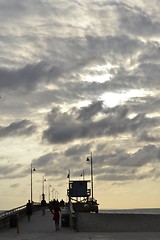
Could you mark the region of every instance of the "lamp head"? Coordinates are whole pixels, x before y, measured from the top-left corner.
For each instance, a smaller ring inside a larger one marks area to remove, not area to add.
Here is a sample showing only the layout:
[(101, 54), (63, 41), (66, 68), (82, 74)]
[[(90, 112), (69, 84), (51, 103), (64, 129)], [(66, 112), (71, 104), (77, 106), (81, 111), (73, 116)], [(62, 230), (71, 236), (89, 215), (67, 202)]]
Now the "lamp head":
[(86, 161), (90, 161), (91, 160), (87, 157)]

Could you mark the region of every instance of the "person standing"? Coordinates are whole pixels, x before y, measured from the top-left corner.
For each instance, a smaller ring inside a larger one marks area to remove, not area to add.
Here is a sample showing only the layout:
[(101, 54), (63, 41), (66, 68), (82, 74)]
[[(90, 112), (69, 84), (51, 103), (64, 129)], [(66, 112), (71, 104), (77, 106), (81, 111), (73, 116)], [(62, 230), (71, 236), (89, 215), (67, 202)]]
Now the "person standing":
[(30, 220), (32, 213), (32, 204), (29, 199), (28, 202), (26, 205), (26, 213), (29, 223), (30, 221)]
[(45, 215), (46, 203), (46, 201), (44, 197), (44, 193), (42, 196), (41, 207), (42, 211), (42, 215)]

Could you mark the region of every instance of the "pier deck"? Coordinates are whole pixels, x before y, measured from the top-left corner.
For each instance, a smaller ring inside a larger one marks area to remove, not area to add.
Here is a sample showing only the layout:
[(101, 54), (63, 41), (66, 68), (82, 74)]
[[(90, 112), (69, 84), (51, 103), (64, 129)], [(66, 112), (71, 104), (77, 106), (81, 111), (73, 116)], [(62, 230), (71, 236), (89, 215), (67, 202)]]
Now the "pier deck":
[(46, 213), (43, 217), (41, 211), (34, 212), (31, 218), (31, 222), (28, 222), (27, 217), (20, 219), (19, 226), (19, 233), (17, 233), (17, 228), (14, 228), (4, 229), (0, 231), (0, 239), (7, 240), (47, 240), (82, 240), (117, 240), (159, 240), (160, 238), (160, 232), (150, 232), (142, 233), (144, 232), (139, 233), (133, 232), (122, 233), (92, 232), (77, 232), (71, 227), (60, 227), (60, 231), (55, 231), (54, 222), (52, 219), (52, 215), (49, 210), (46, 210)]

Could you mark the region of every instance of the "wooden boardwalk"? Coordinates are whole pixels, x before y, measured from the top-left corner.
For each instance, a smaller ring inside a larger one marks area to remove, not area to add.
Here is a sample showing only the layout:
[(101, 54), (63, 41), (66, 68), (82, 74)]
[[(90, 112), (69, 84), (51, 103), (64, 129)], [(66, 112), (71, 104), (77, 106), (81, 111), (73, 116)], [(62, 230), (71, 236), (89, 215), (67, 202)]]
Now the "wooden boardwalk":
[(93, 233), (87, 232), (77, 232), (71, 227), (60, 227), (60, 231), (55, 231), (54, 222), (52, 219), (52, 215), (50, 211), (46, 209), (46, 213), (43, 217), (41, 211), (34, 212), (31, 218), (31, 220), (29, 223), (26, 217), (20, 220), (19, 227), (19, 233), (17, 233), (17, 229), (13, 228), (5, 229), (0, 232), (0, 239), (5, 240), (15, 240), (13, 239), (22, 240), (90, 240), (88, 239), (97, 240), (159, 240), (160, 238), (160, 232), (156, 233), (106, 233), (91, 232)]

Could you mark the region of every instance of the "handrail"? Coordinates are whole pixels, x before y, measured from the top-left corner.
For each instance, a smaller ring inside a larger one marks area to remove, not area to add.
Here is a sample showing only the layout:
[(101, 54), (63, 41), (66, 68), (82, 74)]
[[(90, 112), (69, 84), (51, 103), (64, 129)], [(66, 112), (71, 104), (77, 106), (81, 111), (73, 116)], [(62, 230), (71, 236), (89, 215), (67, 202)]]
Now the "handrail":
[[(9, 223), (11, 218), (12, 218), (12, 215), (18, 215), (18, 218), (21, 217), (25, 216), (26, 210), (26, 204), (21, 206), (20, 206), (16, 208), (14, 208), (10, 210), (4, 211), (0, 213), (0, 229), (2, 229), (8, 227), (9, 227)], [(33, 206), (33, 211), (39, 210), (41, 206), (41, 204), (39, 203), (35, 203), (34, 201)]]
[(25, 209), (26, 207), (26, 205), (22, 205), (22, 206), (9, 210), (5, 211), (0, 213), (0, 219), (4, 217), (9, 216), (13, 214), (18, 213), (20, 211)]
[[(14, 208), (10, 210), (5, 211), (0, 213), (0, 219), (4, 217), (5, 217), (15, 214), (19, 213), (24, 210), (26, 209), (26, 204), (21, 206), (20, 206), (16, 208)], [(39, 203), (34, 202), (33, 205), (33, 209), (34, 207), (34, 206), (38, 206), (41, 204)]]

